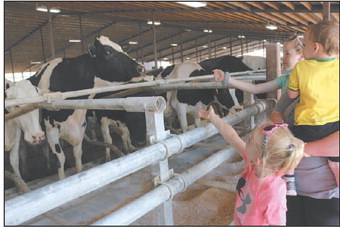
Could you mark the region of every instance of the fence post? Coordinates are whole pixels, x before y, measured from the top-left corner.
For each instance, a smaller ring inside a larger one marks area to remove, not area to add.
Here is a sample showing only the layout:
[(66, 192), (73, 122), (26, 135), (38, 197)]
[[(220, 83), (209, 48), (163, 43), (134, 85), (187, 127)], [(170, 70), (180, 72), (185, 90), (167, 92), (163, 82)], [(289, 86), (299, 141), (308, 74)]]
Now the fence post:
[[(152, 144), (159, 142), (167, 138), (169, 134), (169, 131), (165, 131), (164, 125), (164, 121), (163, 112), (159, 113), (155, 112), (150, 112), (146, 111), (145, 114), (146, 118), (147, 132), (149, 142)], [(152, 170), (152, 174), (154, 178), (154, 186), (156, 187), (163, 183), (169, 180), (172, 175), (172, 171), (169, 170), (168, 161), (168, 157), (166, 157), (155, 164), (151, 166)], [(155, 209), (157, 218), (157, 225), (174, 225), (173, 221), (172, 200), (171, 198), (160, 205)]]

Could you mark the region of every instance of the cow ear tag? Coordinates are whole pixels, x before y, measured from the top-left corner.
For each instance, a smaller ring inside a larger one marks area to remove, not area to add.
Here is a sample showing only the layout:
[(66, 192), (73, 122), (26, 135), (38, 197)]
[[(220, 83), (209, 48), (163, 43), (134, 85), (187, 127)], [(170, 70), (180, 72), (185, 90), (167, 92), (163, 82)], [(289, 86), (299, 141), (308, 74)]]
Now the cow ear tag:
[(96, 56), (95, 51), (96, 53), (96, 49), (94, 45), (94, 44), (89, 44), (88, 47), (88, 52), (92, 58), (95, 58)]

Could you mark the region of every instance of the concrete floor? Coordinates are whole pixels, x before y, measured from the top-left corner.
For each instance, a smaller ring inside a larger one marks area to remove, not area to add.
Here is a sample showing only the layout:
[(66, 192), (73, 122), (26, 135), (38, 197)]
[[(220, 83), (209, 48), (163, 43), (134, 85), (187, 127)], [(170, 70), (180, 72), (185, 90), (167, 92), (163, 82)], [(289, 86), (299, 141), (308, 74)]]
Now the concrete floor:
[[(153, 188), (152, 178), (150, 174), (150, 167), (147, 167), (139, 171), (101, 188), (96, 191), (83, 196), (78, 199), (63, 205), (53, 210), (53, 213), (63, 219), (66, 223), (73, 224), (88, 225), (98, 220), (136, 198)], [(199, 145), (195, 145), (190, 148), (185, 149), (185, 152), (170, 158), (169, 161), (169, 167), (174, 169), (175, 172), (179, 173), (201, 161), (213, 153), (223, 148), (226, 144), (226, 143), (221, 136), (217, 135), (206, 140)], [(23, 224), (28, 225), (57, 225), (61, 224), (43, 216), (39, 216)], [(33, 189), (58, 180), (56, 175), (34, 181), (27, 184)], [(11, 189), (5, 191), (5, 198), (6, 200), (12, 197), (16, 196), (16, 189)], [(100, 163), (90, 163), (85, 166), (85, 168), (92, 168)], [(209, 175), (212, 176), (218, 176), (224, 173), (212, 171)], [(72, 169), (67, 173), (70, 174), (74, 173)], [(140, 224), (137, 219), (133, 224)], [(235, 161), (241, 161), (239, 159)]]

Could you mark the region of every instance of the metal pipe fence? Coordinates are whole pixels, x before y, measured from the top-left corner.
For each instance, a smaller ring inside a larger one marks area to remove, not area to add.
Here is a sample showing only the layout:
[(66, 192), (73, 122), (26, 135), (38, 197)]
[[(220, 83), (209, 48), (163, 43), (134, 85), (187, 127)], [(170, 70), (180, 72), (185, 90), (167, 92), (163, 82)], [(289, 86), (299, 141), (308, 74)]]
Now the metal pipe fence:
[[(212, 124), (208, 124), (207, 126), (194, 129), (180, 135), (169, 138), (128, 155), (83, 172), (74, 175), (67, 178), (9, 200), (5, 202), (5, 225), (17, 225), (29, 220), (39, 215), (80, 197), (81, 196), (100, 188), (121, 178), (139, 170), (147, 166), (161, 161), (175, 154), (183, 151), (183, 149), (192, 145), (217, 133), (217, 129)], [(233, 115), (228, 116), (223, 119), (233, 126), (234, 125), (257, 114), (266, 110), (267, 106), (266, 101), (259, 101), (259, 102)], [(169, 196), (160, 199), (160, 201), (167, 200)], [(188, 183), (192, 180), (187, 179)], [(178, 185), (178, 182), (173, 183)]]

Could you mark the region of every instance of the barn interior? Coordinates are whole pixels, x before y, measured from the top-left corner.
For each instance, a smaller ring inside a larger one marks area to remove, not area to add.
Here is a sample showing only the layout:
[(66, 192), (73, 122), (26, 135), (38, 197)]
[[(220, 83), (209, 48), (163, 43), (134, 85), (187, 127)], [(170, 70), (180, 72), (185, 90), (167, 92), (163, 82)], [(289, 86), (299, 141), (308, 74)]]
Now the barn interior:
[[(101, 2), (33, 1), (4, 1), (4, 63), (5, 73), (24, 73), (35, 72), (41, 64), (56, 57), (75, 57), (87, 52), (88, 44), (93, 43), (95, 38), (99, 34), (104, 35), (120, 45), (132, 57), (141, 63), (152, 62), (156, 60), (168, 61), (172, 64), (182, 62), (199, 62), (205, 59), (224, 55), (241, 56), (259, 49), (263, 49), (266, 43), (282, 43), (288, 38), (294, 35), (302, 35), (309, 25), (316, 23), (323, 19), (324, 15), (329, 15), (331, 20), (339, 21), (339, 5), (338, 1), (330, 2), (306, 1), (296, 2), (285, 1), (281, 2), (236, 2), (219, 1), (215, 2), (205, 2), (205, 6), (196, 8), (173, 2), (144, 2), (137, 1)], [(47, 9), (51, 9), (49, 14)]]
[[(240, 56), (256, 54), (265, 57), (267, 44), (282, 44), (287, 39), (294, 35), (302, 36), (309, 26), (325, 19), (339, 21), (339, 1), (324, 2), (312, 1), (285, 1), (281, 2), (265, 1), (213, 1), (201, 2), (204, 6), (194, 7), (172, 1), (128, 1), (106, 2), (88, 1), (84, 2), (72, 1), (4, 1), (4, 56), (3, 67), (6, 79), (18, 81), (33, 75), (41, 65), (54, 58), (71, 58), (87, 53), (88, 44), (93, 43), (97, 35), (105, 35), (122, 47), (125, 52), (138, 62), (145, 65), (150, 64), (149, 69), (162, 67), (163, 63), (174, 64), (185, 62), (197, 62), (226, 55)], [(111, 184), (72, 203), (68, 203), (52, 211), (69, 222), (58, 221), (42, 215), (25, 223), (29, 224), (51, 225), (90, 224), (99, 219), (105, 214), (119, 208), (152, 188), (149, 169), (144, 169), (128, 178), (120, 180), (115, 184)], [(228, 225), (232, 220), (234, 200), (233, 193), (222, 189), (201, 184), (193, 184), (187, 191), (174, 197), (175, 224), (184, 225)], [(27, 145), (28, 157), (28, 172), (24, 177), (30, 188), (35, 189), (57, 181), (56, 166), (52, 166), (52, 172), (45, 172), (45, 160), (41, 153), (41, 147)], [(215, 144), (215, 146), (194, 146), (170, 160), (170, 166), (179, 172), (201, 161), (226, 145), (220, 136), (216, 136), (205, 141), (206, 144)], [(243, 164), (236, 155), (230, 160), (229, 165), (217, 167), (211, 174), (205, 176), (205, 180), (234, 181), (238, 175), (238, 167)], [(103, 147), (97, 147), (85, 141), (83, 162), (88, 163), (85, 169), (102, 164), (105, 151)], [(74, 160), (70, 145), (63, 143), (65, 147), (67, 175), (74, 175)], [(5, 179), (5, 201), (14, 198), (22, 192), (16, 188), (12, 181)], [(131, 224), (135, 225), (157, 224), (155, 210)], [(5, 169), (10, 170), (8, 154), (5, 154)], [(118, 136), (114, 145), (121, 149), (122, 145)], [(104, 194), (112, 200), (113, 205), (101, 196)], [(146, 184), (138, 185), (141, 178)], [(133, 189), (125, 189), (133, 184)], [(230, 175), (221, 176), (229, 171)], [(56, 165), (55, 161), (51, 160), (52, 165)], [(95, 128), (99, 136), (100, 130)], [(239, 128), (245, 127), (241, 124)]]

